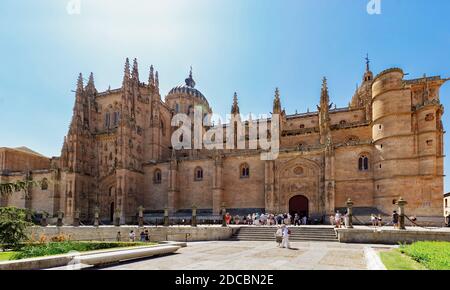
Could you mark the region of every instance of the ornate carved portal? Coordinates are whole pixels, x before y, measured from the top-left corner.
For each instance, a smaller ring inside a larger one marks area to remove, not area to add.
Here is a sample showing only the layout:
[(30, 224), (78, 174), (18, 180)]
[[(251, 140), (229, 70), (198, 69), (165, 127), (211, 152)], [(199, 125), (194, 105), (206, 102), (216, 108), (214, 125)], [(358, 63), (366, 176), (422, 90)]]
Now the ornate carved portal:
[(320, 168), (320, 165), (313, 161), (305, 158), (298, 157), (285, 161), (280, 160), (275, 169), (275, 179), (276, 189), (274, 194), (277, 198), (276, 211), (281, 212), (290, 212), (294, 214), (295, 210), (300, 211), (296, 213), (307, 214), (311, 217), (319, 217), (324, 214), (325, 202), (325, 197), (320, 194), (320, 188), (322, 188), (323, 172)]

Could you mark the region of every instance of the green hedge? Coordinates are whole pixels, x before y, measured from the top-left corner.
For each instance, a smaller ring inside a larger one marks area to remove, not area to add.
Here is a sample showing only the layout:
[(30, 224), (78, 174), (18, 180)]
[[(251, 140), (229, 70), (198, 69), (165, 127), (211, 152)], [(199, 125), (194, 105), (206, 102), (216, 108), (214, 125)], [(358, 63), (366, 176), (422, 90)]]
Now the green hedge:
[(433, 270), (450, 270), (450, 242), (425, 241), (427, 242), (417, 242), (410, 245), (403, 245), (400, 247), (400, 251), (405, 254), (409, 256), (416, 261), (422, 264), (427, 268)]
[(20, 259), (52, 255), (63, 254), (73, 251), (81, 252), (97, 250), (114, 248), (121, 247), (129, 247), (136, 246), (149, 245), (149, 243), (131, 242), (83, 242), (67, 241), (65, 242), (51, 242), (43, 244), (29, 244), (22, 247), (20, 249), (12, 258), (16, 260), (16, 259)]

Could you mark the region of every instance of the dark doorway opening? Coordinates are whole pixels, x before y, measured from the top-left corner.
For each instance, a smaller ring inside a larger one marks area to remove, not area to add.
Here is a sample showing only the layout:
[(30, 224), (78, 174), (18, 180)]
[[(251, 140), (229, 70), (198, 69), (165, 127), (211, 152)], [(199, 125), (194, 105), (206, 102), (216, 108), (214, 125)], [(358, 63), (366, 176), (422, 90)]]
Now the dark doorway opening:
[(309, 205), (308, 199), (305, 196), (301, 195), (296, 195), (289, 200), (289, 213), (293, 216), (294, 216), (296, 212), (299, 216), (309, 216), (309, 209), (308, 205)]

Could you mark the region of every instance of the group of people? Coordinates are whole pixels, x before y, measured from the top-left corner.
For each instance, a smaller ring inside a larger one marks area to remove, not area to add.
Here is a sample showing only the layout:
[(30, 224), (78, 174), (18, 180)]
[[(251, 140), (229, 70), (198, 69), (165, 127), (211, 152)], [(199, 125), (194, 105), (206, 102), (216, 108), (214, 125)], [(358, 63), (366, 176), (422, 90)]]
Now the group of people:
[[(139, 237), (139, 241), (142, 242), (150, 242), (150, 237), (149, 232), (147, 229), (143, 229), (140, 234)], [(137, 237), (135, 232), (133, 231), (135, 230), (131, 230), (129, 234), (128, 233), (128, 238), (129, 242), (136, 242)], [(122, 238), (120, 230), (118, 233), (117, 231), (116, 239), (118, 242), (122, 241)]]
[(289, 239), (291, 232), (287, 225), (283, 224), (284, 225), (279, 225), (275, 234), (275, 238), (278, 245), (278, 247), (285, 248), (290, 248)]
[(293, 217), (290, 213), (279, 214), (265, 213), (258, 214), (260, 213), (252, 213), (242, 217), (238, 215), (232, 217), (229, 213), (225, 213), (225, 220), (226, 224), (230, 224), (233, 220), (234, 224), (240, 224), (240, 223), (248, 225), (266, 225), (270, 226), (275, 225), (306, 225), (308, 222), (308, 218), (306, 215), (302, 216), (296, 213), (295, 213)]
[(347, 211), (345, 214), (341, 214), (339, 210), (337, 210), (335, 214), (330, 216), (329, 219), (329, 221), (331, 225), (335, 225), (336, 228), (340, 228), (343, 226), (348, 227), (349, 225), (349, 215)]

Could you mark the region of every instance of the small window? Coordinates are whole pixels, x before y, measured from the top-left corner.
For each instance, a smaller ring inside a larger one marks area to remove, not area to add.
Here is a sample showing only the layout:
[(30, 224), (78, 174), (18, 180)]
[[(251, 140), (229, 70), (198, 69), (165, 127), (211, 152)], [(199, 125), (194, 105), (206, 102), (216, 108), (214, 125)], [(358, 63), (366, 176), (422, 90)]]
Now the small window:
[(41, 183), (41, 190), (47, 190), (48, 188), (48, 182), (47, 178), (44, 178)]
[(305, 128), (305, 125), (304, 124), (300, 124), (299, 128), (300, 126), (300, 130), (301, 129)]
[(154, 172), (154, 184), (160, 184), (161, 182), (162, 177), (161, 175), (161, 171), (160, 169), (156, 169)]
[(346, 120), (342, 120), (338, 123), (341, 125), (344, 125), (348, 122)]
[(240, 166), (240, 177), (243, 178), (248, 178), (249, 176), (249, 165), (246, 163), (245, 163)]
[(194, 179), (195, 181), (199, 181), (203, 180), (203, 171), (201, 167), (197, 167), (194, 172)]
[(361, 155), (359, 158), (358, 163), (358, 167), (359, 171), (365, 171), (369, 170), (369, 160), (367, 156), (365, 155)]
[(393, 199), (392, 202), (393, 205), (396, 205), (397, 204), (397, 200), (395, 199)]

